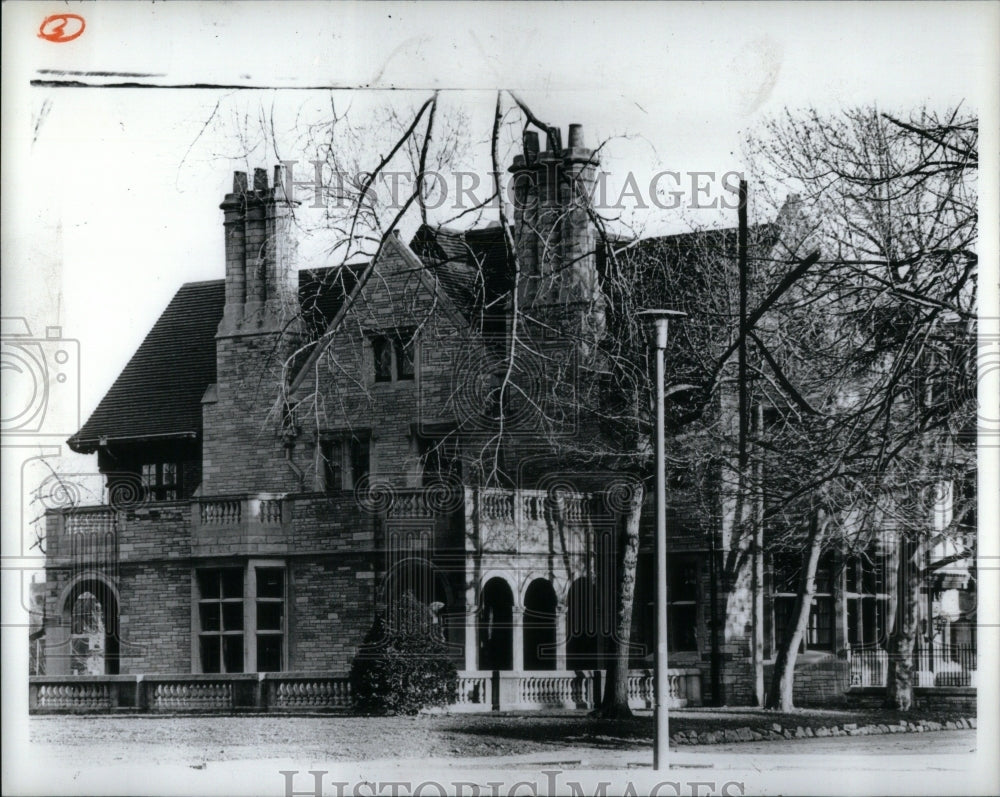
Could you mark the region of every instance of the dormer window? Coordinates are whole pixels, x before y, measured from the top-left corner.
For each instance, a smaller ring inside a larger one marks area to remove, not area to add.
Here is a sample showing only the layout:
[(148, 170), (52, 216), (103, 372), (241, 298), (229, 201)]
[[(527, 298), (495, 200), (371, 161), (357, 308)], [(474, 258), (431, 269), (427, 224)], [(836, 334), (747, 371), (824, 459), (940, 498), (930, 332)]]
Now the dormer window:
[(392, 382), (412, 380), (415, 378), (415, 342), (413, 333), (408, 331), (397, 331), (392, 333), (375, 335), (371, 338), (374, 366), (375, 382)]
[(178, 475), (178, 464), (171, 462), (151, 463), (143, 464), (142, 469), (143, 484), (150, 500), (161, 501), (173, 501), (178, 499), (180, 486)]

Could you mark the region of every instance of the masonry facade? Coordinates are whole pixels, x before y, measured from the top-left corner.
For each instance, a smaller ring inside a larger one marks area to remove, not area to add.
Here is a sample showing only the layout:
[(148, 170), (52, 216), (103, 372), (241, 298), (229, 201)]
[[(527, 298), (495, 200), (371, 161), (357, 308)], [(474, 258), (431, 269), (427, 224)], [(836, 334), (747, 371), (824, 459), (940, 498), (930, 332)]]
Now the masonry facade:
[[(521, 272), (516, 284), (499, 225), (462, 232), (422, 228), (409, 244), (390, 234), (370, 263), (300, 270), (294, 241), (293, 201), (284, 194), (280, 170), (237, 176), (221, 205), (226, 246), (225, 279), (183, 285), (92, 417), (69, 442), (76, 452), (94, 453), (107, 483), (107, 504), (50, 511), (46, 517), (45, 668), (46, 674), (322, 672), (344, 675), (375, 614), (407, 591), (435, 608), (459, 669), (467, 671), (602, 670), (612, 654), (618, 548), (630, 511), (640, 515), (640, 544), (631, 656), (634, 668), (651, 667), (654, 634), (651, 495), (637, 508), (629, 503), (635, 474), (553, 465), (550, 441), (601, 434), (589, 417), (574, 414), (566, 388), (587, 389), (600, 379), (595, 346), (605, 328), (608, 298), (600, 291), (600, 255), (592, 222), (573, 197), (593, 182), (596, 161), (577, 126), (570, 126), (567, 149), (529, 133), (511, 169), (519, 199), (510, 230)], [(692, 506), (672, 505), (669, 578), (670, 664), (698, 672), (701, 699), (746, 705), (754, 696), (751, 568), (725, 569), (719, 562), (742, 546), (731, 521), (730, 500), (720, 487)], [(878, 648), (887, 597), (875, 563), (825, 561), (803, 659), (803, 699), (837, 697), (850, 685), (849, 646)], [(787, 573), (769, 557), (765, 583), (765, 655), (772, 654), (788, 614)], [(511, 304), (514, 300), (536, 320), (518, 330), (526, 348), (510, 379)], [(500, 422), (513, 424), (513, 434), (496, 444)]]

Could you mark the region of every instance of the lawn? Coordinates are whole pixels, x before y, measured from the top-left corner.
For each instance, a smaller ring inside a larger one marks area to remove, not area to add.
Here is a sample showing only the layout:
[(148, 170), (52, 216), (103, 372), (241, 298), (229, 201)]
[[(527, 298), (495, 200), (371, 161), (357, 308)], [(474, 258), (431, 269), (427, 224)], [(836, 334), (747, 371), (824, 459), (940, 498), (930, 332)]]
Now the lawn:
[[(625, 721), (603, 721), (575, 712), (536, 712), (503, 714), (449, 714), (378, 718), (325, 715), (285, 717), (275, 715), (207, 716), (40, 716), (30, 719), (30, 740), (44, 758), (86, 760), (98, 763), (135, 759), (157, 763), (283, 757), (335, 760), (410, 759), (436, 757), (483, 757), (559, 751), (566, 748), (615, 749), (646, 749), (653, 743), (653, 719), (648, 712)], [(945, 721), (963, 716), (957, 712), (920, 710), (906, 715), (884, 710), (805, 709), (788, 714), (745, 708), (733, 709), (691, 708), (671, 711), (670, 733), (713, 731), (745, 727), (766, 729), (776, 722), (785, 727), (826, 727), (846, 724), (897, 724), (900, 719)]]

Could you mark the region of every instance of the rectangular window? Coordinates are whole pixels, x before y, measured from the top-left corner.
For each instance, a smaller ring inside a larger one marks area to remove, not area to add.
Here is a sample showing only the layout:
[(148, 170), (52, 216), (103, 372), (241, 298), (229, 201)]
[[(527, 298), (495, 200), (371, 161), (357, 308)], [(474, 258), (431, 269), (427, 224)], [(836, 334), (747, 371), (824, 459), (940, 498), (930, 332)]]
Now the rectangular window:
[[(781, 645), (787, 633), (791, 631), (795, 620), (794, 612), (801, 576), (802, 561), (800, 556), (787, 554), (774, 554), (772, 558), (772, 620), (770, 625), (774, 630), (774, 650)], [(831, 650), (834, 644), (834, 608), (832, 592), (833, 580), (832, 564), (829, 556), (823, 556), (818, 564), (815, 579), (815, 588), (807, 625), (802, 641), (802, 649)]]
[(671, 557), (668, 562), (668, 649), (674, 651), (697, 651), (697, 637), (698, 566), (696, 560), (688, 557)]
[(392, 360), (393, 354), (392, 347), (388, 338), (384, 336), (378, 336), (372, 340), (375, 369), (375, 382), (387, 382), (392, 381)]
[(244, 671), (244, 611), (243, 570), (238, 568), (198, 570), (197, 575), (199, 593), (198, 610), (200, 624), (199, 631), (199, 648), (202, 673), (238, 673)]
[(321, 445), (321, 452), (323, 460), (324, 474), (325, 479), (324, 483), (328, 491), (344, 489), (344, 462), (343, 441), (340, 439), (324, 440)]
[(350, 446), (350, 473), (352, 482), (351, 487), (355, 485), (370, 472), (370, 447), (368, 438), (351, 437)]
[(274, 562), (250, 560), (248, 568), (234, 567), (196, 570), (197, 604), (197, 642), (200, 673), (240, 673), (246, 670), (260, 672), (275, 672), (283, 670), (286, 632), (286, 579), (284, 566)]
[(178, 464), (172, 463), (148, 463), (142, 465), (142, 474), (143, 484), (150, 499), (160, 501), (171, 501), (178, 500), (180, 485)]
[(370, 439), (366, 432), (355, 435), (342, 435), (323, 440), (320, 448), (323, 462), (325, 490), (332, 491), (353, 489), (358, 482), (370, 473)]
[(414, 340), (413, 335), (409, 336), (404, 335), (399, 337), (395, 340), (395, 352), (397, 371), (397, 380), (410, 380), (414, 379), (415, 370), (414, 365)]
[(461, 460), (456, 451), (456, 447), (453, 443), (442, 440), (420, 439), (420, 447), (422, 466), (422, 486), (428, 486), (441, 483), (454, 484), (461, 476)]
[(884, 647), (886, 640), (889, 596), (887, 563), (885, 554), (880, 552), (876, 545), (864, 553), (850, 558), (845, 562), (845, 577), (847, 612), (847, 642), (853, 647)]
[(412, 380), (415, 378), (415, 335), (414, 331), (397, 330), (374, 335), (371, 339), (374, 365), (375, 382), (392, 382)]
[(256, 655), (258, 672), (277, 672), (283, 669), (284, 613), (285, 609), (285, 587), (284, 570), (280, 568), (269, 568), (258, 567), (256, 572)]

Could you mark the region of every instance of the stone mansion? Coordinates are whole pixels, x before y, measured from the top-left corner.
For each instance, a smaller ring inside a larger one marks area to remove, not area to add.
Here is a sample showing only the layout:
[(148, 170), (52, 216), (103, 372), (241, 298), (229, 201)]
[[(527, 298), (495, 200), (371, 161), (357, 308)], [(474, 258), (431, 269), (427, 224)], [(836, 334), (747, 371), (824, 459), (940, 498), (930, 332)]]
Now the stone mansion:
[[(407, 590), (435, 608), (465, 684), (493, 673), (574, 676), (603, 669), (613, 649), (616, 543), (629, 507), (614, 497), (627, 475), (574, 470), (547, 457), (549, 442), (560, 435), (599, 435), (559, 391), (587, 384), (588, 343), (600, 331), (609, 299), (600, 294), (601, 255), (592, 219), (572, 203), (572, 185), (592, 179), (596, 161), (575, 124), (564, 148), (529, 133), (511, 169), (535, 210), (517, 209), (508, 224), (461, 230), (423, 226), (410, 242), (390, 233), (366, 264), (333, 266), (298, 263), (292, 201), (284, 191), (281, 170), (238, 173), (221, 204), (225, 254), (218, 279), (182, 285), (92, 415), (68, 442), (73, 451), (94, 455), (107, 484), (105, 504), (50, 510), (46, 517), (46, 579), (43, 587), (44, 679), (106, 675), (214, 684), (213, 678), (297, 678), (322, 699), (321, 678), (342, 679), (379, 608)], [(669, 568), (669, 650), (678, 701), (747, 704), (754, 698), (749, 568), (726, 575), (716, 563), (739, 543), (723, 510), (711, 536), (673, 506)], [(822, 561), (797, 686), (803, 699), (838, 698), (853, 687), (876, 686), (889, 597), (881, 550), (866, 558)], [(631, 667), (642, 674), (653, 665), (652, 491), (641, 508)], [(504, 348), (513, 301), (523, 308), (560, 305), (560, 319), (527, 332), (533, 342), (506, 397)], [(768, 558), (764, 588), (764, 657), (771, 658), (795, 600), (777, 558)], [(974, 650), (973, 624), (956, 618), (948, 642)], [(970, 602), (968, 569), (937, 585)], [(512, 293), (507, 245), (515, 246), (523, 274)], [(721, 230), (710, 239), (727, 253), (735, 244), (735, 230)], [(496, 444), (500, 416), (516, 426), (509, 443)], [(551, 182), (554, 162), (573, 178), (567, 186)], [(961, 671), (953, 685), (969, 685), (967, 661)], [(536, 432), (532, 413), (545, 415), (545, 429)], [(541, 691), (522, 703), (547, 703)]]

